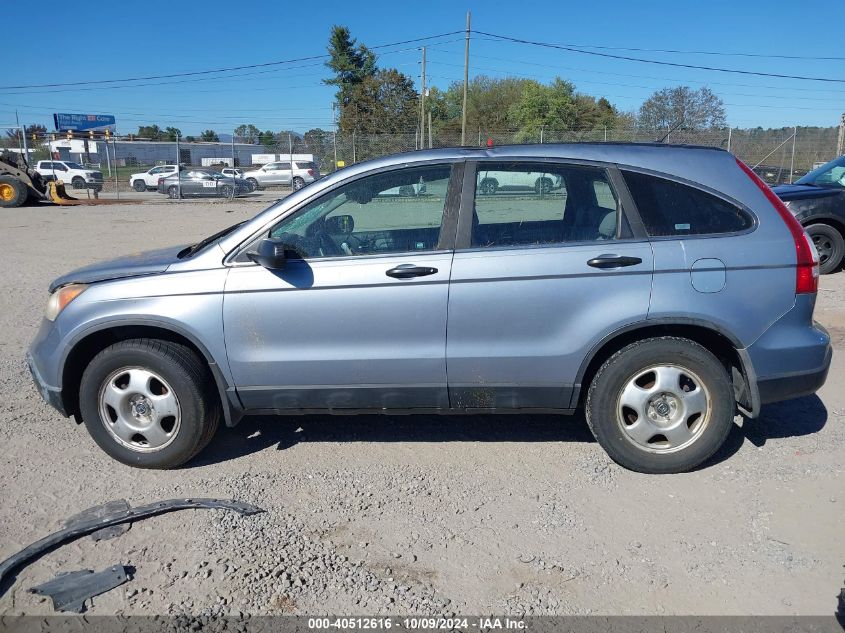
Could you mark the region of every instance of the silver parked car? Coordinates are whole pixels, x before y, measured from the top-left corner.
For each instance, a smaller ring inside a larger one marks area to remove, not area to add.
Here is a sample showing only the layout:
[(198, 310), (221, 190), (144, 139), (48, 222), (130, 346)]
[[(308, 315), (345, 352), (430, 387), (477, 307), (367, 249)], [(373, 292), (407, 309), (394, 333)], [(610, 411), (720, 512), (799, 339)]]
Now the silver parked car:
[(307, 184), (319, 179), (320, 175), (317, 165), (309, 161), (296, 160), (290, 161), (272, 162), (257, 169), (245, 172), (243, 176), (255, 189), (263, 188), (269, 186), (289, 185), (294, 190), (298, 190)]
[[(170, 468), (188, 461), (210, 441), (220, 420), (229, 426), (254, 413), (401, 413), (583, 412), (596, 439), (614, 460), (631, 469), (652, 473), (684, 472), (708, 460), (725, 440), (737, 411), (756, 418), (764, 404), (813, 393), (824, 383), (832, 356), (828, 333), (812, 319), (818, 284), (818, 257), (802, 228), (769, 188), (732, 154), (719, 149), (630, 144), (575, 144), (432, 150), (387, 157), (349, 167), (295, 193), (252, 218), (190, 246), (177, 246), (82, 268), (52, 281), (46, 314), (27, 358), (39, 392), (62, 414), (79, 416), (97, 443), (116, 460), (144, 468)], [(491, 172), (503, 181), (541, 183), (535, 187), (483, 187)]]

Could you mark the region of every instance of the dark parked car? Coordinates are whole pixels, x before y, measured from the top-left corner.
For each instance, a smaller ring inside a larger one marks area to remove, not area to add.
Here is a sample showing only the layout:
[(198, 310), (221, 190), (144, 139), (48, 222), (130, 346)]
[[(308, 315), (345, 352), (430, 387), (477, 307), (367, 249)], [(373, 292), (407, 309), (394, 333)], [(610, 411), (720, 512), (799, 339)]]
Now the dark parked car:
[(799, 221), (811, 238), (818, 252), (820, 260), (820, 274), (833, 273), (841, 267), (845, 256), (845, 186), (845, 156), (842, 156), (813, 170), (793, 184), (774, 187), (773, 189)]
[(188, 197), (199, 197), (203, 196), (218, 197), (230, 197), (251, 192), (252, 188), (247, 181), (238, 178), (234, 179), (213, 171), (203, 170), (191, 170), (159, 179), (157, 189), (159, 193), (167, 194), (171, 198)]

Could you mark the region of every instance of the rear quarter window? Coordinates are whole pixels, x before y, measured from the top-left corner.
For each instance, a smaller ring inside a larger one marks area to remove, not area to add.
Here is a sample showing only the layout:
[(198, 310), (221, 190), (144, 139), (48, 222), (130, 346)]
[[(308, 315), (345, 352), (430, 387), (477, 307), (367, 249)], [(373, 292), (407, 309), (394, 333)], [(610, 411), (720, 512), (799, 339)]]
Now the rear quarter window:
[(624, 177), (649, 236), (709, 235), (740, 232), (753, 227), (753, 220), (749, 214), (737, 206), (719, 197), (695, 187), (652, 175), (629, 171), (623, 171)]

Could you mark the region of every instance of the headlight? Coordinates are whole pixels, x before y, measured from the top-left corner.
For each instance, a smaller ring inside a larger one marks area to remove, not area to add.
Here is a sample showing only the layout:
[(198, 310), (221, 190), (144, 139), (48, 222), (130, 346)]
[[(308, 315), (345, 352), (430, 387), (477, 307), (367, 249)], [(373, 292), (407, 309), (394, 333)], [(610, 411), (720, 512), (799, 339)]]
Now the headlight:
[(54, 291), (50, 297), (45, 312), (45, 318), (53, 322), (56, 318), (67, 305), (88, 287), (84, 284), (69, 284)]

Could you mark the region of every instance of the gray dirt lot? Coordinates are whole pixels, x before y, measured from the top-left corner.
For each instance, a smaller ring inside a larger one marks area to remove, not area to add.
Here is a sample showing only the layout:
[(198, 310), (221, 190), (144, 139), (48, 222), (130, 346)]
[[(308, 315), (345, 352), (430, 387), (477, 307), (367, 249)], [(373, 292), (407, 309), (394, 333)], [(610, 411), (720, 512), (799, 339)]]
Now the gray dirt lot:
[(0, 614), (52, 612), (48, 602), (25, 591), (60, 572), (122, 563), (136, 567), (135, 580), (95, 600), (91, 613), (374, 613), (832, 614), (845, 579), (845, 481), (845, 380), (845, 272), (823, 278), (817, 318), (830, 329), (837, 349), (828, 383), (817, 396), (767, 407), (760, 420), (739, 420), (724, 450), (707, 466), (690, 474), (656, 477), (627, 472), (609, 461), (578, 417), (321, 417), (248, 419), (235, 429), (223, 429), (202, 456), (178, 471), (138, 471), (110, 460), (81, 428), (44, 405), (32, 386), (22, 357), (41, 320), (49, 280), (67, 270), (100, 259), (202, 237), (259, 211), (265, 203), (247, 200), (235, 202), (148, 203), (85, 209), (33, 208), (0, 211), (0, 447), (0, 559), (59, 527), (64, 518), (94, 504), (123, 497), (134, 505), (171, 497), (230, 496), (263, 506), (267, 513), (245, 519), (212, 510), (190, 510), (141, 521), (121, 537), (96, 544), (86, 538), (50, 553), (23, 570), (0, 601)]

